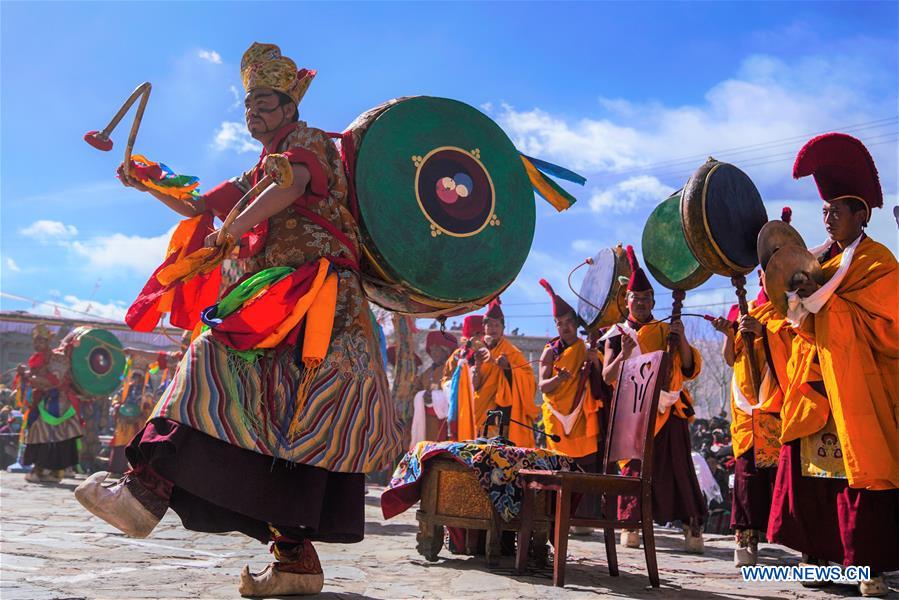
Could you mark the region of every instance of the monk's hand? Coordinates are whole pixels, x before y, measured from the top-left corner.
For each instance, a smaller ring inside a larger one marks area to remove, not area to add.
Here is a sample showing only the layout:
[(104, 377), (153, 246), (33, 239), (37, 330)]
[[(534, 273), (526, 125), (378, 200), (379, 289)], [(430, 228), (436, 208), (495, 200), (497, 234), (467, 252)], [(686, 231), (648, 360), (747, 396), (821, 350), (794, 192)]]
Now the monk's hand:
[(683, 321), (679, 320), (675, 320), (670, 323), (669, 332), (682, 338), (685, 337), (685, 330), (684, 326)]
[(475, 355), (476, 359), (479, 363), (488, 362), (491, 357), (489, 349), (485, 347), (482, 347), (477, 350)]
[(600, 362), (598, 350), (594, 349), (589, 349), (586, 354), (586, 358), (589, 362), (595, 366), (598, 366)]
[(731, 323), (729, 320), (724, 317), (718, 317), (711, 321), (713, 327), (718, 331), (725, 334), (729, 334), (732, 330)]
[(630, 336), (626, 334), (622, 334), (622, 353), (626, 358), (630, 356), (636, 348), (636, 341)]
[(742, 315), (739, 320), (739, 331), (745, 335), (746, 333), (750, 333), (756, 336), (760, 336), (764, 333), (764, 328), (758, 320), (749, 315)]
[(805, 273), (796, 274), (791, 281), (793, 285), (794, 289), (801, 298), (807, 298), (819, 289), (820, 285)]
[(497, 365), (501, 368), (505, 370), (511, 369), (511, 366), (505, 354), (502, 354), (497, 360)]
[(567, 369), (559, 367), (557, 377), (561, 381), (565, 381), (570, 380), (572, 376), (570, 372)]
[(131, 187), (140, 191), (147, 192), (151, 190), (138, 180), (130, 175), (126, 174), (124, 168), (124, 163), (121, 163), (116, 170), (118, 176), (124, 186)]

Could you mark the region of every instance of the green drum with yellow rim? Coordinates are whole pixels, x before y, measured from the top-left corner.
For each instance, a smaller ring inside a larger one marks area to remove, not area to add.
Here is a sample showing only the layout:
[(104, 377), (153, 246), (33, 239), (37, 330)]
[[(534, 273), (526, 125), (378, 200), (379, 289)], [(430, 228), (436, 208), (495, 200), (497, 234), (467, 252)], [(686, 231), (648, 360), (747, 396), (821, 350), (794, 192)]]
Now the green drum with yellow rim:
[(667, 289), (687, 291), (700, 285), (710, 278), (712, 273), (701, 265), (692, 252), (687, 242), (682, 225), (680, 204), (682, 191), (678, 191), (662, 202), (652, 211), (644, 227), (642, 238), (642, 252), (644, 261), (652, 276)]
[(528, 255), (534, 234), (535, 210), (533, 190), (518, 152), (509, 138), (497, 124), (475, 108), (454, 100), (424, 96), (392, 100), (361, 115), (349, 128), (355, 148), (355, 159), (349, 164), (357, 198), (363, 249), (363, 282), (368, 299), (389, 310), (421, 316), (446, 316), (466, 313), (482, 306), (513, 282)]
[(123, 346), (116, 336), (107, 330), (80, 325), (71, 331), (62, 343), (70, 362), (72, 382), (78, 391), (89, 396), (105, 396), (112, 393), (120, 385), (126, 362)]

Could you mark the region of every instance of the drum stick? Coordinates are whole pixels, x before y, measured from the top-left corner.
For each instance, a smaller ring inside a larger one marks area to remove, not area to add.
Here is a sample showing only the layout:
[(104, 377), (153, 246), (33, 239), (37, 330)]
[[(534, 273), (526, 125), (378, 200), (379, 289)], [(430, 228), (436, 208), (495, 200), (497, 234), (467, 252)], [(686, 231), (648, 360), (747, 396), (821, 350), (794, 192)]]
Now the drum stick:
[[(743, 335), (746, 345), (747, 356), (750, 364), (750, 377), (753, 390), (758, 394), (760, 387), (761, 376), (754, 347), (755, 334), (748, 332), (744, 332)], [(731, 281), (735, 288), (738, 301), (739, 311), (741, 316), (749, 314), (748, 304), (746, 298), (747, 293), (745, 288), (746, 278), (742, 275), (731, 277)]]
[(263, 170), (266, 175), (242, 197), (229, 212), (216, 238), (216, 246), (223, 246), (227, 235), (227, 231), (247, 205), (273, 184), (281, 188), (289, 188), (293, 181), (293, 175), (289, 160), (284, 154), (270, 154), (263, 160)]
[(150, 82), (144, 82), (135, 89), (122, 105), (104, 129), (98, 132), (94, 131), (86, 133), (83, 139), (96, 148), (107, 151), (113, 147), (109, 136), (139, 96), (140, 101), (134, 118), (125, 151), (123, 171), (127, 178), (130, 174), (131, 155), (152, 87)]

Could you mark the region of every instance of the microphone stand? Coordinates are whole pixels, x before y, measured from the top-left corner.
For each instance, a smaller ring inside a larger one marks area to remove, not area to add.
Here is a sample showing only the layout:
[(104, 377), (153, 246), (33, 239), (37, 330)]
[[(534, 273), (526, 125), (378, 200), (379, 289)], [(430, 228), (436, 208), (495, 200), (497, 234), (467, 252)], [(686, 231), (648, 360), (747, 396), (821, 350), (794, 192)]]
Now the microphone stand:
[(555, 434), (549, 434), (540, 430), (534, 426), (529, 425), (510, 418), (504, 420), (502, 410), (492, 410), (488, 411), (482, 435), (486, 438), (488, 433), (488, 428), (496, 423), (496, 419), (500, 418), (500, 436), (504, 438), (504, 425), (508, 422), (514, 423), (542, 436), (548, 438), (557, 443), (561, 441), (561, 437)]

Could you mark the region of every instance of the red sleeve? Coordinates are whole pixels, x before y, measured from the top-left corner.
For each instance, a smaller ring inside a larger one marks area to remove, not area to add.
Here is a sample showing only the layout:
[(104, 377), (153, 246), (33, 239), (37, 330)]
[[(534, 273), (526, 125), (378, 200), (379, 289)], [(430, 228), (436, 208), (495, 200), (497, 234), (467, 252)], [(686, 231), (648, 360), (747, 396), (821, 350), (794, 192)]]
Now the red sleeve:
[(211, 190), (203, 194), (207, 209), (220, 219), (224, 219), (231, 210), (243, 196), (243, 192), (235, 184), (230, 181), (225, 181)]
[(306, 193), (297, 200), (298, 203), (307, 204), (310, 196), (318, 198), (326, 198), (329, 194), (329, 184), (327, 175), (317, 154), (312, 151), (302, 147), (296, 146), (289, 149), (283, 153), (292, 164), (301, 164), (305, 166), (310, 174), (310, 179)]

